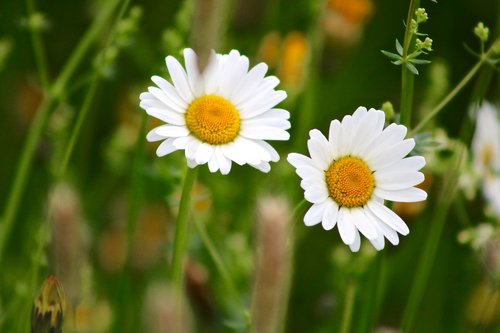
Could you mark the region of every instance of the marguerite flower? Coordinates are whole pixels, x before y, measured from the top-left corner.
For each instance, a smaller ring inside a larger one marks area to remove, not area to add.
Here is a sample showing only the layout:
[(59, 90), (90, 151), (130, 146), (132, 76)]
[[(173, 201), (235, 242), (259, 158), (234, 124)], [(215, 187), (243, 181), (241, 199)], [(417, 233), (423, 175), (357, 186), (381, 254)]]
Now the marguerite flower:
[(475, 133), (472, 142), (472, 150), (475, 170), (482, 179), (482, 184), (483, 194), (497, 216), (500, 216), (500, 121), (495, 107), (491, 103), (483, 102), (477, 113), (477, 117)]
[(384, 248), (384, 236), (395, 246), (399, 243), (398, 233), (406, 236), (410, 231), (404, 221), (390, 209), (384, 205), (384, 200), (407, 202), (413, 202), (425, 200), (427, 196), (426, 191), (413, 187), (424, 181), (424, 175), (419, 171), (425, 164), (425, 159), (420, 156), (405, 157), (415, 146), (414, 139), (404, 139), (408, 129), (403, 125), (391, 124), (384, 129), (385, 114), (381, 111), (360, 107), (351, 115), (345, 116), (341, 122), (335, 120), (331, 122), (328, 139), (319, 131), (315, 129), (311, 130), (308, 148), (311, 157), (294, 153), (288, 154), (288, 160), (296, 169), (297, 174), (302, 178), (301, 186), (305, 191), (305, 199), (313, 204), (304, 217), (305, 225), (310, 226), (321, 223), (325, 230), (332, 230), (337, 224), (341, 239), (354, 251), (358, 251), (360, 247), (360, 233), (368, 239), (378, 251)]
[(147, 141), (163, 141), (155, 152), (161, 157), (177, 150), (185, 150), (185, 155), (190, 167), (207, 163), (211, 172), (229, 173), (233, 161), (239, 165), (248, 164), (264, 172), (268, 172), (271, 168), (269, 162), (275, 162), (279, 160), (278, 152), (264, 140), (288, 140), (290, 124), (288, 111), (274, 107), (286, 98), (286, 92), (274, 90), (280, 81), (274, 76), (264, 77), (267, 71), (267, 65), (261, 63), (249, 70), (249, 59), (235, 50), (226, 55), (212, 53), (204, 73), (200, 73), (197, 64), (197, 57), (192, 49), (184, 49), (185, 70), (175, 58), (168, 56), (166, 62), (173, 84), (158, 76), (153, 76), (152, 80), (158, 87), (148, 87), (148, 92), (142, 93), (140, 105), (150, 115), (167, 123), (150, 131), (147, 136)]

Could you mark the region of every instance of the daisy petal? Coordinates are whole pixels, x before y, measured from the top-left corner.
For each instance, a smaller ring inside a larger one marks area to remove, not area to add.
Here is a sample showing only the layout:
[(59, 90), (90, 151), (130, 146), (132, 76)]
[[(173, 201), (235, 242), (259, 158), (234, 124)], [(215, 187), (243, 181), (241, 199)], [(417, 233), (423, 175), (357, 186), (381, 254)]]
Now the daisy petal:
[(422, 172), (400, 172), (386, 173), (377, 171), (374, 174), (377, 187), (386, 190), (399, 190), (415, 186), (423, 182), (425, 178)]
[(322, 225), (325, 230), (330, 230), (334, 228), (337, 222), (337, 220), (339, 209), (338, 205), (333, 201), (331, 200), (327, 200), (326, 205), (327, 205), (324, 212), (322, 220)]
[(322, 203), (320, 204), (316, 204), (312, 205), (306, 213), (304, 217), (304, 222), (306, 226), (312, 226), (318, 224), (322, 221), (323, 214), (326, 204), (327, 203)]
[(418, 188), (413, 187), (397, 190), (387, 190), (379, 188), (375, 188), (374, 193), (377, 196), (385, 200), (395, 201), (402, 202), (417, 202), (422, 201), (427, 199), (427, 193), (423, 190)]
[(180, 63), (172, 56), (168, 56), (166, 59), (166, 63), (171, 77), (175, 87), (178, 91), (179, 95), (185, 102), (189, 104), (194, 98), (191, 89), (186, 73)]
[(148, 132), (148, 133), (146, 137), (146, 140), (150, 142), (153, 142), (163, 140), (167, 138), (166, 136), (162, 135), (161, 135), (156, 132), (157, 128), (155, 128)]
[(366, 217), (365, 213), (363, 208), (354, 208), (350, 210), (351, 214), (352, 220), (356, 227), (367, 239), (372, 240), (378, 238), (379, 234), (375, 226), (372, 224), (370, 219)]
[(355, 232), (355, 238), (353, 243), (349, 245), (350, 250), (353, 252), (358, 252), (360, 248), (361, 241), (359, 233), (356, 229)]
[(156, 132), (158, 135), (162, 135), (166, 137), (183, 137), (189, 135), (189, 130), (185, 127), (181, 126), (169, 125), (163, 125), (156, 128)]
[(356, 236), (357, 231), (353, 222), (350, 210), (342, 206), (339, 211), (338, 220), (337, 222), (338, 226), (339, 233), (343, 242), (347, 245), (354, 244)]
[(290, 153), (287, 157), (287, 161), (296, 168), (303, 166), (312, 166), (313, 164), (312, 160), (308, 157), (304, 155), (296, 153)]
[(376, 216), (382, 221), (403, 235), (407, 235), (409, 233), (409, 229), (403, 220), (396, 214), (391, 210), (382, 204), (374, 201), (370, 201), (367, 205), (371, 212)]
[(176, 148), (172, 145), (173, 139), (168, 139), (164, 141), (158, 146), (158, 147), (156, 151), (157, 156), (160, 157), (167, 155), (177, 150), (177, 148)]

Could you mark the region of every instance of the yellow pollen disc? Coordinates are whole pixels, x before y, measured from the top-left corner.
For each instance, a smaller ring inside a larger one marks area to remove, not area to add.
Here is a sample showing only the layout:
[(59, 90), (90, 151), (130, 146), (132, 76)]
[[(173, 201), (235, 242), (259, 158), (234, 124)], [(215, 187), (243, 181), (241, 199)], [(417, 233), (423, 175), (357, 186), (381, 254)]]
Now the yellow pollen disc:
[(360, 207), (367, 203), (371, 197), (374, 189), (375, 183), (372, 172), (364, 161), (356, 157), (346, 156), (334, 161), (325, 172), (326, 181), (329, 193), (333, 200), (340, 206), (344, 206), (349, 208)]
[(233, 104), (221, 97), (213, 95), (207, 95), (195, 99), (189, 106), (186, 112), (185, 118), (187, 127), (191, 133), (201, 141), (214, 145), (225, 144), (234, 140), (238, 134), (240, 129), (240, 119), (239, 114)]

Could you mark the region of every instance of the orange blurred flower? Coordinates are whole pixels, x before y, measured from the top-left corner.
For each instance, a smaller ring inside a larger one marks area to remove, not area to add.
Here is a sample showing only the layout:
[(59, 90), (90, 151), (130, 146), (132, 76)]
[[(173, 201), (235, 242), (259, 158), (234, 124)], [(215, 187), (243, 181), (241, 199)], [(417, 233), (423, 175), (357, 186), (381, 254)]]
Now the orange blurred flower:
[(278, 32), (273, 31), (265, 35), (260, 44), (257, 57), (258, 61), (264, 62), (271, 68), (276, 67), (279, 61), (280, 54), (281, 48), (281, 38)]
[(278, 71), (278, 76), (280, 79), (283, 86), (290, 88), (300, 88), (302, 82), (303, 82), (306, 65), (310, 50), (310, 44), (303, 33), (299, 32), (290, 32), (284, 40), (281, 61)]

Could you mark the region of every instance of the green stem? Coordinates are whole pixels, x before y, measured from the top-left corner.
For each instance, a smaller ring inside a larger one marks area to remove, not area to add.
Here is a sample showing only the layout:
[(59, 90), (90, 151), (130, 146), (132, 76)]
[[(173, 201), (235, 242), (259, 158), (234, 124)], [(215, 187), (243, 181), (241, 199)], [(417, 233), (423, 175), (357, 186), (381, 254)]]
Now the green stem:
[(461, 192), (459, 192), (458, 194), (457, 192), (454, 202), (454, 207), (456, 211), (456, 215), (458, 220), (462, 226), (464, 228), (473, 226), (474, 224), (472, 219), (470, 218), (469, 213), (466, 206), (465, 201)]
[(77, 46), (75, 50), (66, 64), (62, 72), (58, 77), (47, 98), (41, 105), (38, 110), (35, 118), (29, 129), (28, 136), (22, 150), (20, 159), (16, 172), (11, 190), (7, 198), (5, 209), (0, 227), (0, 262), (2, 261), (3, 253), (11, 232), (13, 222), (16, 217), (20, 201), (26, 185), (27, 177), (30, 171), (34, 153), (51, 111), (55, 104), (55, 101), (76, 69), (78, 64), (83, 60), (84, 56), (104, 26), (119, 0), (112, 0), (101, 12)]
[(172, 262), (172, 280), (174, 284), (174, 288), (182, 295), (183, 281), (183, 269), (184, 257), (188, 247), (188, 236), (189, 227), (188, 218), (190, 206), (191, 192), (198, 172), (198, 168), (189, 168), (188, 166), (186, 173), (181, 198), (178, 215), (176, 220)]
[(129, 204), (127, 224), (128, 245), (131, 246), (135, 223), (137, 218), (142, 201), (143, 188), (143, 181), (142, 172), (145, 161), (145, 146), (146, 140), (144, 139), (146, 131), (148, 119), (148, 115), (144, 112), (142, 116), (140, 128), (136, 145), (134, 158), (131, 173), (132, 173), (131, 180), (131, 190), (129, 196)]
[(324, 47), (323, 29), (322, 28), (323, 18), (322, 14), (325, 10), (326, 4), (325, 0), (311, 2), (317, 18), (312, 25), (308, 34), (311, 47), (309, 65), (306, 71), (304, 86), (306, 88), (302, 95), (296, 120), (297, 127), (295, 130), (295, 138), (292, 144), (294, 151), (302, 151), (310, 129), (315, 119), (315, 114), (317, 102), (319, 68), (320, 66), (322, 51)]
[(221, 257), (206, 230), (205, 226), (202, 222), (197, 219), (193, 219), (198, 232), (201, 239), (209, 254), (221, 276), (229, 291), (233, 296), (237, 296), (237, 290), (233, 281), (230, 276), (226, 267)]
[(489, 47), (491, 48), (484, 54), (483, 54), (479, 60), (474, 66), (464, 77), (457, 85), (441, 102), (428, 113), (425, 118), (421, 120), (417, 126), (411, 131), (410, 136), (417, 133), (445, 107), (464, 87), (475, 75), (484, 63), (489, 59), (490, 55), (493, 51), (493, 47)]
[(363, 300), (363, 304), (361, 312), (359, 316), (358, 326), (356, 331), (361, 333), (373, 331), (373, 323), (378, 316), (379, 308), (385, 292), (384, 265), (385, 264), (384, 257), (384, 252), (378, 252), (372, 262), (370, 273), (368, 276), (369, 280), (365, 288), (369, 291), (366, 293), (367, 298)]
[(230, 295), (235, 301), (239, 306), (242, 318), (248, 318), (248, 312), (244, 305), (241, 304), (239, 298), (239, 294), (236, 287), (234, 282), (229, 273), (224, 262), (212, 240), (209, 235), (206, 229), (204, 224), (198, 219), (193, 219), (199, 235), (210, 256), (223, 280), (226, 287)]
[(349, 333), (352, 321), (352, 317), (355, 301), (357, 289), (357, 284), (352, 280), (348, 282), (346, 291), (344, 307), (341, 324), (340, 333)]
[(82, 38), (67, 62), (65, 66), (52, 87), (50, 94), (59, 99), (68, 81), (76, 70), (78, 66), (83, 60), (89, 49), (105, 26), (115, 11), (116, 7), (121, 0), (112, 0), (108, 2), (102, 2), (106, 4), (99, 12), (99, 16), (94, 21), (87, 32)]
[[(400, 123), (410, 129), (414, 87), (414, 74), (408, 70), (404, 63), (402, 64), (401, 93), (400, 116)], [(406, 60), (408, 56), (410, 47), (412, 46), (413, 34), (411, 30), (411, 21), (415, 12), (419, 5), (420, 1), (418, 0), (411, 0), (410, 3), (407, 16), (405, 34), (403, 44), (403, 53), (402, 57)]]
[[(99, 63), (94, 70), (90, 83), (90, 85), (85, 96), (84, 101), (78, 114), (78, 117), (70, 138), (67, 148), (66, 148), (58, 175), (60, 177), (64, 176), (75, 145), (81, 130), (84, 121), (94, 98), (99, 83), (100, 75)], [(121, 7), (105, 45), (101, 51), (101, 56), (105, 53), (111, 41), (118, 24), (124, 15), (131, 0), (125, 0)]]
[[(35, 27), (33, 24), (29, 24), (30, 31), (32, 44), (34, 52), (36, 64), (37, 64), (38, 75), (40, 82), (44, 95), (47, 95), (49, 88), (48, 71), (48, 67), (45, 54), (45, 50), (40, 34), (39, 28)], [(28, 15), (31, 19), (35, 15), (35, 11), (34, 4), (33, 0), (27, 0)]]
[(0, 227), (0, 262), (2, 261), (3, 253), (7, 244), (17, 212), (22, 194), (26, 184), (27, 176), (30, 170), (34, 154), (43, 129), (49, 117), (51, 109), (52, 109), (55, 103), (51, 100), (47, 100), (41, 105), (31, 126), (25, 144), (24, 144), (17, 170), (11, 190), (7, 200), (6, 206)]
[(461, 163), (464, 155), (465, 149), (457, 145), (457, 154), (454, 166), (452, 168), (451, 172), (447, 174), (438, 200), (436, 204), (438, 208), (430, 222), (429, 237), (426, 242), (418, 265), (413, 286), (411, 290), (410, 295), (403, 317), (401, 328), (403, 332), (408, 333), (412, 331), (416, 315), (422, 300), (423, 295), (435, 258), (439, 242), (450, 205), (454, 197)]
[(90, 86), (86, 94), (81, 108), (78, 113), (78, 117), (74, 128), (71, 133), (71, 135), (62, 160), (60, 168), (58, 172), (58, 177), (63, 177), (66, 172), (69, 161), (80, 132), (82, 126), (85, 118), (89, 110), (98, 87), (99, 79), (99, 74), (96, 72), (91, 81)]

